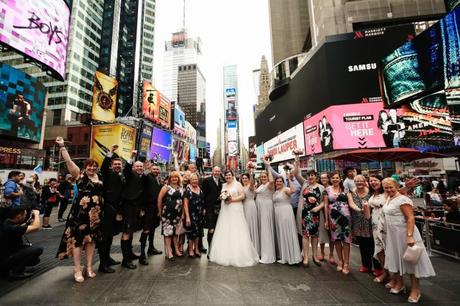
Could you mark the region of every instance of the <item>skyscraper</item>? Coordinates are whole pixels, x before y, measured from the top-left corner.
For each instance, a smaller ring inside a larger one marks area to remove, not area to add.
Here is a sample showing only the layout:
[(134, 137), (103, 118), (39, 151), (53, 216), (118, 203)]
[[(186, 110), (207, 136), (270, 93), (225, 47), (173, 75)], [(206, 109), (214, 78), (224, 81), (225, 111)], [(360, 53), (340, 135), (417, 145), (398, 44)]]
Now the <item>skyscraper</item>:
[(197, 64), (188, 64), (178, 66), (178, 97), (177, 102), (185, 112), (186, 118), (197, 131), (199, 136), (206, 137), (205, 128), (205, 116), (206, 112), (205, 105), (205, 79)]
[(77, 1), (72, 1), (71, 22), (68, 47), (66, 81), (60, 82), (47, 76), (41, 69), (35, 66), (24, 62), (21, 56), (15, 53), (0, 53), (0, 61), (20, 69), (31, 75), (39, 78), (45, 85), (48, 89), (48, 104), (46, 116), (46, 125), (60, 125), (67, 121), (78, 120), (80, 114), (89, 112), (91, 108), (92, 90), (95, 72), (98, 66), (102, 27), (103, 5), (105, 0), (81, 0)]
[(116, 77), (119, 82), (118, 95), (118, 114), (122, 116), (129, 115), (138, 115), (140, 111), (140, 95), (142, 80), (153, 81), (153, 62), (154, 40), (155, 10), (155, 0), (105, 0), (104, 7), (104, 11), (103, 28), (102, 32), (103, 38), (101, 47), (99, 68), (102, 72)]
[(240, 127), (238, 109), (238, 87), (237, 66), (235, 65), (223, 66), (223, 91), (224, 113), (224, 129), (223, 127), (224, 137), (222, 137), (224, 144), (222, 147), (225, 153), (227, 169), (239, 170), (239, 166), (240, 147), (241, 143), (239, 135), (239, 131)]
[(262, 56), (260, 67), (259, 81), (258, 90), (259, 88), (258, 97), (258, 101), (256, 107), (255, 113), (255, 117), (257, 117), (260, 112), (267, 106), (270, 101), (269, 99), (270, 79), (268, 64), (266, 59), (265, 56)]
[(163, 66), (162, 83), (163, 84), (162, 91), (171, 101), (178, 101), (178, 68), (180, 65), (199, 64), (199, 58), (201, 55), (201, 41), (198, 37), (197, 39), (188, 38), (186, 30), (181, 30), (181, 31), (173, 33), (171, 41), (165, 42), (165, 49)]

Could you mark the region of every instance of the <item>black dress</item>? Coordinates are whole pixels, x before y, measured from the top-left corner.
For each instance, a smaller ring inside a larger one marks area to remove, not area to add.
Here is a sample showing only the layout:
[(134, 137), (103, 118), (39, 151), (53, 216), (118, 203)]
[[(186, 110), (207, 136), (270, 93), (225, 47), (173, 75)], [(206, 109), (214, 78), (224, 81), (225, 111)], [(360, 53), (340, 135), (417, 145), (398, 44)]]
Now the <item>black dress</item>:
[(186, 197), (189, 201), (188, 207), (189, 211), (191, 224), (189, 228), (187, 228), (187, 239), (192, 240), (203, 236), (203, 213), (205, 206), (204, 195), (201, 189), (198, 194), (192, 191), (190, 187), (187, 187), (184, 193), (184, 200)]
[(161, 216), (162, 226), (162, 235), (166, 237), (171, 237), (176, 235), (176, 228), (178, 224), (181, 219), (183, 208), (183, 200), (182, 202), (183, 194), (183, 188), (174, 189), (171, 185), (166, 185), (168, 191), (163, 199), (163, 207)]
[(72, 206), (60, 244), (57, 255), (60, 260), (73, 255), (73, 249), (77, 247), (82, 247), (84, 243), (95, 242), (101, 240), (101, 229), (100, 225), (103, 215), (102, 211), (103, 205), (103, 187), (101, 177), (99, 177), (99, 182), (95, 183), (84, 172), (77, 181), (78, 191), (78, 197)]

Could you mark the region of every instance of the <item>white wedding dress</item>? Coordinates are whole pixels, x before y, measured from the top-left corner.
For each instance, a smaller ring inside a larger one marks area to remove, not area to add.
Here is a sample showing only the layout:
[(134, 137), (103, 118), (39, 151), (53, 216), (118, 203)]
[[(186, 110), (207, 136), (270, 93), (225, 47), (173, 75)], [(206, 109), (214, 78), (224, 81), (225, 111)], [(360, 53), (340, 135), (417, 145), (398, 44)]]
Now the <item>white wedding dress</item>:
[[(245, 218), (243, 205), (242, 201), (226, 204), (222, 201), (220, 211), (211, 245), (210, 256), (210, 261), (225, 266), (246, 267), (256, 265), (259, 260), (258, 254), (252, 243), (247, 223)], [(227, 190), (232, 197), (236, 197), (239, 193), (244, 193), (243, 187), (237, 182), (234, 182), (230, 185), (225, 183), (222, 190)]]

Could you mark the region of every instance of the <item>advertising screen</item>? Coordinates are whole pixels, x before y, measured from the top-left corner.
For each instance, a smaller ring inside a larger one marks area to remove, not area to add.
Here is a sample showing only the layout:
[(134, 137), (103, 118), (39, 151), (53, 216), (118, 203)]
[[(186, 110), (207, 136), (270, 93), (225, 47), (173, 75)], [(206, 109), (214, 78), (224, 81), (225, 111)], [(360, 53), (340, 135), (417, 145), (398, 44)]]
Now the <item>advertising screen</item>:
[(142, 129), (138, 151), (138, 156), (142, 158), (150, 159), (150, 148), (152, 136), (152, 127), (149, 126), (145, 124), (142, 128)]
[(177, 156), (178, 160), (182, 160), (184, 157), (184, 152), (185, 142), (179, 139), (174, 138), (173, 141), (173, 149), (177, 154)]
[(116, 152), (125, 162), (131, 157), (131, 152), (135, 149), (136, 139), (136, 129), (122, 124), (111, 124), (109, 125), (96, 125), (92, 127), (92, 140), (91, 144), (90, 157), (94, 159), (101, 165), (105, 155), (109, 152), (112, 145), (116, 143), (119, 147)]
[(229, 140), (228, 143), (228, 148), (227, 146), (228, 152), (228, 156), (233, 157), (238, 155), (238, 144), (237, 140)]
[(26, 139), (35, 142), (40, 142), (41, 138), (42, 125), (46, 95), (46, 88), (39, 82), (37, 78), (32, 77), (19, 70), (15, 69), (10, 66), (0, 63), (0, 135), (4, 135), (16, 138)]
[(48, 67), (53, 73), (55, 77), (61, 80), (65, 80), (67, 52), (70, 18), (70, 10), (64, 0), (4, 0), (0, 2), (0, 43), (15, 49), (30, 58)]
[(264, 142), (274, 137), (280, 132), (286, 131), (296, 122), (303, 122), (306, 115), (319, 113), (330, 106), (364, 102), (377, 102), (382, 101), (379, 81), (378, 66), (381, 59), (405, 42), (414, 35), (414, 28), (412, 24), (403, 26), (389, 27), (343, 34), (336, 36), (327, 37), (326, 41), (314, 51), (308, 61), (303, 64), (289, 82), (288, 90), (283, 93), (281, 88), (272, 92), (271, 102), (258, 116), (255, 121), (257, 143)]
[(164, 128), (165, 128), (169, 129), (170, 125), (171, 115), (171, 103), (168, 98), (165, 97), (160, 91), (159, 95), (158, 112), (158, 117), (160, 119), (156, 123), (160, 125)]
[(116, 111), (117, 90), (118, 84), (117, 80), (98, 71), (96, 71), (95, 77), (95, 81), (93, 87), (92, 110), (92, 119), (96, 121), (109, 122), (115, 121)]
[(257, 145), (256, 152), (256, 157), (257, 155), (256, 161), (258, 165), (261, 165), (262, 163), (262, 158), (265, 153), (263, 144), (258, 146)]
[(153, 128), (151, 145), (150, 150), (150, 159), (158, 163), (169, 163), (171, 156), (172, 136), (169, 132), (162, 130), (158, 128)]
[(177, 134), (178, 134), (183, 137), (185, 136), (185, 114), (179, 105), (176, 104), (174, 110), (174, 128)]
[(295, 158), (294, 157), (291, 151), (298, 149), (305, 149), (304, 141), (303, 128), (303, 124), (299, 122), (299, 124), (282, 133), (276, 137), (264, 143), (264, 151), (272, 157), (272, 162), (277, 162)]
[(143, 83), (143, 95), (142, 110), (144, 117), (148, 119), (156, 124), (166, 128), (170, 128), (171, 112), (171, 102), (160, 92), (152, 86), (152, 84), (144, 80)]
[(249, 150), (248, 151), (249, 159), (252, 161), (256, 161), (257, 156), (256, 155), (256, 149), (257, 145), (256, 144), (256, 140), (255, 136), (250, 136), (248, 139), (248, 145)]
[(363, 148), (372, 148), (385, 147), (385, 143), (382, 134), (382, 130), (378, 127), (384, 124), (390, 125), (389, 117), (380, 113), (383, 109), (383, 103), (362, 103), (360, 104), (355, 104), (332, 106), (321, 112), (309, 118), (304, 121), (305, 143), (305, 150), (308, 155), (342, 149)]

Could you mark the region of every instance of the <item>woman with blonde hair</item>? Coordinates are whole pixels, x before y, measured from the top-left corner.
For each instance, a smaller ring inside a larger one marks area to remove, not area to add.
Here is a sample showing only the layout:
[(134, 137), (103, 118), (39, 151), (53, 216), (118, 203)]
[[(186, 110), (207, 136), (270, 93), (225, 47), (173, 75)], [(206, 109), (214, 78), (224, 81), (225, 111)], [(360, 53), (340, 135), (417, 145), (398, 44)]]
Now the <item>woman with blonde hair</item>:
[(174, 256), (172, 251), (171, 244), (173, 239), (175, 250), (175, 255), (179, 257), (183, 256), (179, 248), (179, 244), (177, 232), (179, 223), (181, 219), (183, 211), (183, 194), (184, 192), (182, 186), (180, 173), (176, 171), (172, 171), (169, 176), (167, 182), (160, 191), (157, 202), (159, 214), (162, 224), (162, 235), (164, 236), (165, 248), (166, 252), (165, 257), (169, 260), (173, 260)]
[[(382, 181), (383, 187), (388, 197), (386, 203), (383, 207), (383, 211), (385, 218), (386, 237), (385, 238), (385, 267), (389, 272), (393, 274), (394, 284), (389, 293), (398, 294), (405, 290), (403, 279), (403, 274), (409, 274), (411, 279), (411, 288), (408, 300), (409, 303), (418, 303), (421, 296), (419, 284), (419, 278), (435, 276), (435, 272), (424, 246), (422, 238), (419, 231), (415, 225), (415, 221), (412, 201), (406, 196), (399, 193), (397, 182), (391, 178), (387, 178)], [(412, 247), (415, 245), (422, 249), (421, 255), (415, 263), (404, 260), (403, 257), (408, 247)]]

